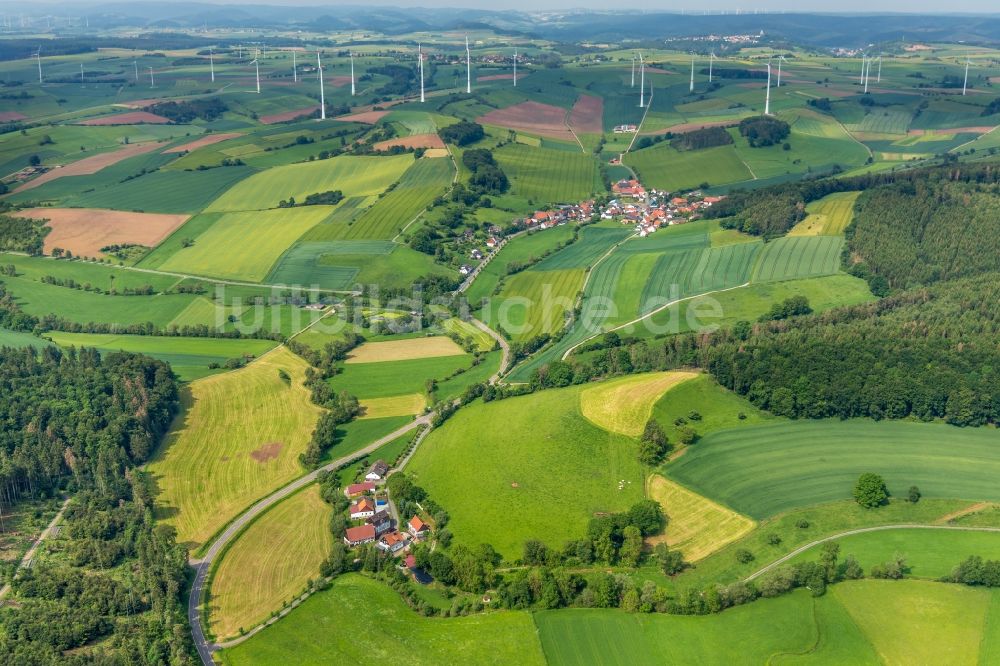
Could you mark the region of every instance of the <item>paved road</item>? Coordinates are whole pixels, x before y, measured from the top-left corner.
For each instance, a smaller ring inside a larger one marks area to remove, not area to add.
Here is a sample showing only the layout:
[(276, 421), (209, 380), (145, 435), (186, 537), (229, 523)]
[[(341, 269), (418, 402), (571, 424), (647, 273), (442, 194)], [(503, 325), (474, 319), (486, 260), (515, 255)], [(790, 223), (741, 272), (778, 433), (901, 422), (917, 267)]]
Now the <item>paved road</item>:
[[(62, 505), (57, 513), (48, 526), (44, 529), (35, 542), (28, 550), (22, 558), (18, 566), (18, 569), (26, 567), (34, 557), (39, 548), (46, 538), (49, 536), (60, 521), (70, 500), (68, 497)], [(6, 597), (10, 590), (10, 584), (5, 584), (0, 590), (0, 600)]]
[(511, 353), (509, 344), (505, 338), (480, 320), (474, 318), (470, 321), (475, 326), (489, 335), (497, 342), (502, 351), (502, 356), (501, 363), (497, 372), (489, 379), (489, 383), (495, 384), (499, 379), (508, 369), (511, 359)]
[(215, 559), (226, 545), (251, 521), (269, 508), (303, 487), (313, 482), (321, 472), (333, 470), (365, 456), (382, 446), (421, 425), (430, 425), (432, 414), (428, 414), (421, 417), (349, 455), (334, 461), (307, 474), (279, 489), (259, 501), (230, 523), (223, 532), (218, 535), (201, 559), (193, 559), (189, 562), (195, 569), (195, 576), (191, 586), (188, 603), (188, 616), (192, 631), (192, 636), (202, 662), (207, 666), (214, 664), (212, 653), (219, 647), (207, 641), (201, 622), (200, 605), (207, 576)]
[(854, 529), (843, 532), (813, 541), (794, 550), (788, 554), (771, 563), (744, 579), (744, 582), (750, 582), (767, 572), (787, 562), (802, 553), (820, 544), (856, 534), (889, 530), (904, 529), (929, 529), (990, 532), (1000, 532), (1000, 528), (982, 527), (970, 527), (938, 525), (904, 524), (897, 524)]

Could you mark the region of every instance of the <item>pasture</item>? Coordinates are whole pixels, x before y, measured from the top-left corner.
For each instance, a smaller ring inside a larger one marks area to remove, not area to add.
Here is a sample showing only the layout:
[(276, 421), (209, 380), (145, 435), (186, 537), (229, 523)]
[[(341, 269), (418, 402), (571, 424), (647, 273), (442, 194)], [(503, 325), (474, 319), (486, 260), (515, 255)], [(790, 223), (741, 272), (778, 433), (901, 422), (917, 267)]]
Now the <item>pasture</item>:
[(625, 163), (634, 169), (647, 187), (672, 191), (695, 189), (704, 185), (715, 186), (753, 179), (753, 174), (737, 153), (734, 146), (722, 146), (693, 151), (678, 151), (670, 146), (668, 141), (651, 147), (629, 153), (625, 157)]
[(352, 350), (349, 354), (346, 363), (365, 363), (386, 362), (459, 355), (464, 355), (465, 351), (450, 338), (446, 336), (432, 336), (428, 337), (415, 338), (377, 342), (367, 342)]
[(417, 415), (423, 412), (427, 404), (426, 395), (419, 393), (380, 398), (371, 398), (360, 401), (363, 412), (359, 418), (366, 419), (374, 419), (392, 417)]
[[(588, 269), (603, 255), (616, 244), (632, 235), (632, 231), (617, 223), (612, 226), (587, 226), (581, 230), (579, 239), (570, 245), (550, 255), (534, 266), (531, 270), (540, 271), (547, 271), (574, 268)], [(557, 233), (558, 230), (547, 230), (537, 233), (544, 234)]]
[(580, 408), (584, 417), (594, 424), (610, 432), (617, 433), (636, 438), (641, 435), (657, 401), (665, 394), (681, 384), (698, 376), (695, 372), (674, 371), (630, 376), (600, 383), (585, 389), (580, 393)]
[(408, 608), (395, 591), (383, 584), (356, 574), (338, 577), (328, 590), (315, 594), (288, 616), (247, 641), (219, 654), (225, 666), (280, 666), (288, 663), (290, 653), (301, 663), (371, 663), (392, 660), (405, 653), (408, 663), (429, 666), (445, 663), (469, 663), (500, 666), (511, 664), (541, 666), (545, 663), (531, 617), (527, 612), (509, 611), (443, 619), (424, 618)]
[(829, 195), (806, 206), (807, 217), (797, 224), (789, 231), (788, 236), (841, 235), (853, 219), (854, 205), (861, 192), (844, 192)]
[(431, 380), (440, 380), (462, 368), (467, 368), (471, 362), (471, 356), (467, 354), (395, 361), (390, 363), (360, 363), (346, 364), (343, 371), (329, 380), (331, 387), (337, 391), (345, 390), (361, 399), (390, 397), (425, 392), (427, 388), (427, 382)]
[[(194, 338), (130, 335), (73, 333), (49, 330), (44, 336), (62, 347), (91, 347), (103, 352), (125, 351), (143, 354), (167, 362), (182, 381), (188, 381), (225, 371), (222, 367), (230, 359), (259, 356), (274, 348), (277, 343), (269, 340), (212, 338)], [(214, 363), (221, 367), (213, 369), (208, 366)]]
[(531, 200), (539, 207), (549, 203), (577, 203), (604, 189), (600, 182), (596, 161), (588, 154), (528, 147), (520, 144), (510, 144), (494, 152), (496, 160), (510, 180), (511, 194)]
[(136, 213), (98, 209), (35, 208), (18, 211), (19, 216), (48, 220), (47, 225), (51, 230), (45, 237), (44, 252), (51, 253), (54, 247), (68, 250), (77, 256), (97, 257), (102, 255), (101, 247), (119, 244), (134, 244), (150, 247), (157, 245), (188, 219), (187, 215)]
[(836, 236), (797, 236), (780, 238), (764, 245), (753, 272), (753, 282), (760, 282), (834, 274), (839, 272), (841, 249), (843, 245), (843, 238)]
[(277, 207), (279, 201), (291, 198), (301, 202), (310, 194), (340, 189), (345, 197), (377, 195), (398, 179), (413, 162), (412, 156), (404, 154), (397, 156), (340, 156), (335, 158), (275, 167), (246, 178), (229, 189), (206, 208), (206, 212), (219, 212), (259, 210)]
[(996, 432), (991, 429), (960, 428), (944, 425), (894, 421), (876, 422), (864, 420), (779, 421), (780, 422), (711, 433), (667, 467), (667, 475), (694, 491), (759, 520), (786, 510), (850, 497), (858, 476), (866, 471), (882, 474), (892, 494), (903, 497), (910, 485), (918, 485), (925, 497), (993, 501), (1000, 500), (1000, 491), (994, 482), (1000, 472), (1000, 454), (996, 446)]
[(178, 249), (159, 266), (160, 270), (260, 282), (265, 279), (272, 266), (301, 235), (327, 217), (333, 209), (327, 206), (309, 206), (298, 208), (285, 208), (270, 210), (225, 213), (194, 239), (190, 246)]
[[(167, 437), (148, 468), (157, 490), (157, 513), (161, 520), (177, 529), (178, 542), (195, 551), (241, 510), (271, 490), (299, 476), (303, 472), (297, 458), (305, 449), (321, 409), (311, 402), (309, 392), (303, 384), (307, 363), (284, 348), (279, 348), (240, 370), (192, 382), (182, 395), (182, 407)], [(279, 369), (291, 376), (287, 384), (279, 375)]]
[(457, 317), (452, 317), (441, 322), (442, 329), (447, 333), (460, 336), (463, 340), (470, 341), (474, 344), (476, 350), (486, 352), (491, 351), (497, 344), (490, 335), (473, 324), (465, 321)]
[[(652, 416), (664, 429), (669, 439), (676, 444), (678, 440), (678, 425), (674, 422), (681, 418), (700, 435), (741, 426), (748, 426), (776, 419), (767, 412), (758, 409), (742, 397), (720, 386), (710, 374), (702, 374), (676, 386), (658, 398), (653, 407)], [(692, 413), (696, 413), (698, 418), (692, 418)]]
[(317, 578), (320, 565), (328, 555), (333, 539), (328, 524), (333, 508), (321, 499), (318, 485), (311, 485), (273, 507), (256, 520), (232, 542), (214, 568), (207, 601), (209, 629), (217, 640), (234, 637), (267, 619), (271, 612), (280, 609), (285, 602), (299, 595), (309, 580)]
[(411, 461), (408, 471), (451, 516), (449, 525), (457, 541), (468, 544), (491, 543), (508, 562), (521, 555), (523, 543), (529, 539), (541, 539), (554, 548), (584, 534), (588, 520), (599, 512), (623, 511), (643, 497), (642, 472), (634, 440), (602, 430), (581, 417), (579, 406), (581, 387), (571, 387), (495, 402), (474, 404), (457, 412), (445, 425), (432, 431)]
[(526, 270), (509, 277), (499, 295), (491, 301), (492, 310), (489, 323), (498, 326), (515, 341), (524, 341), (542, 334), (554, 334), (563, 328), (566, 318), (572, 310), (577, 296), (583, 285), (585, 272), (580, 269), (564, 269), (551, 271)]
[(668, 519), (668, 525), (664, 534), (647, 540), (651, 543), (665, 542), (672, 548), (682, 552), (686, 561), (695, 562), (702, 559), (744, 536), (754, 529), (756, 524), (753, 520), (705, 498), (655, 473), (647, 482), (647, 496), (659, 503)]
[(44, 338), (27, 333), (9, 330), (0, 328), (0, 347), (7, 347), (20, 348), (33, 346), (39, 349), (53, 344)]

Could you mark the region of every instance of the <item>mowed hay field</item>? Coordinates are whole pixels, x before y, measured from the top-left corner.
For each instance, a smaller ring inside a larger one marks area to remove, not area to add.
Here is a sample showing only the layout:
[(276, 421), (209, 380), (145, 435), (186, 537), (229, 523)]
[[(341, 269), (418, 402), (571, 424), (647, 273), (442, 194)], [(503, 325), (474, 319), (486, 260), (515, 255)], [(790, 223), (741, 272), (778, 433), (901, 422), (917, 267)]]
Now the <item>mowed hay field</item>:
[(576, 203), (590, 197), (594, 192), (602, 190), (596, 162), (589, 154), (529, 147), (518, 144), (511, 144), (495, 151), (495, 158), (509, 178), (512, 194), (533, 200), (537, 203)]
[(681, 383), (699, 376), (694, 372), (672, 371), (631, 376), (600, 383), (585, 389), (580, 394), (580, 406), (583, 416), (596, 425), (606, 430), (632, 437), (640, 437), (651, 414), (654, 405), (664, 393)]
[(430, 336), (432, 337), (416, 338), (378, 342), (367, 342), (354, 349), (349, 353), (346, 363), (362, 363), (385, 362), (447, 356), (464, 355), (465, 351), (450, 338), (446, 336)]
[(499, 295), (491, 301), (491, 318), (487, 323), (500, 328), (515, 341), (524, 341), (542, 334), (554, 334), (563, 328), (567, 314), (572, 311), (577, 295), (583, 286), (585, 274), (583, 269), (564, 269), (552, 271), (527, 270), (509, 277)]
[(844, 192), (831, 194), (807, 205), (806, 209), (808, 213), (807, 217), (797, 224), (789, 232), (787, 236), (841, 235), (853, 219), (854, 207), (860, 192)]
[(651, 665), (668, 664), (841, 664), (874, 665), (946, 664), (967, 666), (994, 663), (1000, 645), (1000, 592), (932, 582), (863, 580), (835, 584), (821, 597), (812, 599), (804, 589), (774, 599), (764, 599), (709, 616), (676, 616), (656, 614), (629, 614), (617, 610), (579, 609), (544, 611), (533, 615), (546, 660), (551, 666), (584, 666), (600, 663)]
[(280, 201), (293, 197), (301, 203), (309, 194), (341, 189), (345, 197), (377, 195), (398, 179), (413, 162), (413, 156), (405, 154), (397, 156), (340, 156), (335, 158), (275, 167), (242, 180), (209, 205), (206, 211), (235, 211), (258, 210), (276, 207)]
[(381, 398), (370, 398), (359, 401), (364, 412), (357, 418), (362, 419), (370, 419), (414, 415), (421, 413), (426, 406), (427, 401), (424, 395), (419, 393)]
[(96, 257), (100, 255), (102, 247), (118, 244), (135, 244), (153, 248), (188, 219), (189, 215), (140, 213), (98, 209), (35, 208), (18, 211), (17, 216), (48, 220), (47, 226), (52, 230), (45, 236), (44, 251), (51, 254), (53, 248), (61, 248), (79, 256)]
[(843, 245), (843, 238), (838, 236), (799, 236), (781, 238), (765, 244), (761, 250), (754, 270), (752, 280), (757, 282), (829, 275), (839, 272), (841, 249)]
[(445, 425), (432, 431), (409, 464), (408, 471), (451, 516), (449, 526), (458, 542), (469, 544), (490, 543), (508, 560), (521, 556), (524, 541), (539, 538), (554, 548), (585, 534), (587, 522), (597, 513), (623, 511), (644, 496), (642, 474), (635, 440), (599, 429), (581, 416), (579, 405), (581, 387), (570, 387), (496, 402), (472, 404), (456, 413)]
[(331, 588), (313, 595), (288, 616), (241, 644), (220, 653), (222, 663), (228, 666), (283, 666), (291, 661), (304, 664), (368, 664), (389, 662), (404, 654), (406, 663), (427, 666), (454, 664), (543, 666), (545, 662), (530, 614), (522, 611), (506, 611), (451, 618), (425, 618), (412, 611), (394, 590), (381, 583), (356, 574), (347, 574), (334, 580)]
[(179, 248), (159, 266), (159, 270), (262, 282), (281, 255), (303, 234), (331, 214), (333, 208), (328, 206), (308, 206), (297, 208), (225, 213), (194, 239), (192, 246)]
[(208, 604), (209, 628), (217, 640), (234, 637), (243, 629), (248, 630), (267, 619), (270, 613), (281, 608), (284, 602), (300, 594), (309, 579), (316, 578), (322, 561), (328, 556), (333, 538), (328, 526), (333, 508), (321, 499), (318, 485), (311, 485), (304, 490), (279, 503), (250, 525), (225, 552), (212, 577)]
[[(159, 491), (157, 502), (161, 520), (177, 529), (179, 542), (190, 548), (198, 548), (242, 509), (271, 490), (303, 473), (297, 457), (305, 449), (320, 413), (303, 384), (307, 363), (282, 346), (240, 370), (192, 382), (182, 396), (182, 409), (162, 447), (148, 467)], [(283, 369), (292, 379), (286, 384), (278, 374)]]
[(997, 431), (990, 428), (959, 428), (941, 424), (889, 422), (823, 420), (819, 421), (787, 421), (710, 433), (667, 467), (667, 475), (696, 492), (759, 520), (793, 508), (849, 498), (860, 473), (873, 472), (883, 475), (893, 496), (904, 496), (911, 485), (917, 485), (925, 497), (999, 501), (1000, 450), (997, 446)]
[(647, 484), (647, 495), (660, 504), (668, 518), (668, 525), (665, 534), (648, 539), (650, 543), (666, 542), (671, 548), (682, 551), (686, 561), (695, 562), (713, 553), (750, 532), (757, 525), (753, 520), (709, 500), (657, 474), (650, 477)]

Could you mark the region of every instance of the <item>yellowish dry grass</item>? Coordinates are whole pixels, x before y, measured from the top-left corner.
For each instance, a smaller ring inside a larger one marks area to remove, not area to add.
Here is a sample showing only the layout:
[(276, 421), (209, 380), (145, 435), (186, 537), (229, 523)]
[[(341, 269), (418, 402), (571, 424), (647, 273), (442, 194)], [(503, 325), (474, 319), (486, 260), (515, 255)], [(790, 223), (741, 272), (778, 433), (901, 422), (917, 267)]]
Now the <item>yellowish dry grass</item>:
[(379, 398), (362, 399), (360, 403), (364, 411), (359, 419), (368, 419), (412, 415), (422, 413), (426, 405), (426, 397), (422, 394), (417, 393), (407, 395)]
[[(242, 369), (192, 382), (182, 395), (182, 411), (175, 420), (171, 433), (148, 468), (158, 488), (157, 506), (160, 519), (178, 529), (178, 541), (190, 548), (199, 547), (238, 513), (260, 497), (303, 474), (298, 457), (305, 449), (321, 410), (310, 399), (310, 393), (303, 384), (307, 363), (281, 346)], [(292, 379), (286, 383), (278, 374), (283, 369)]]
[(466, 352), (450, 338), (446, 336), (434, 336), (430, 337), (365, 343), (352, 351), (345, 363), (365, 363), (407, 360), (446, 356), (461, 355)]
[(318, 486), (312, 485), (276, 506), (251, 525), (232, 545), (219, 564), (211, 584), (209, 607), (210, 627), (217, 639), (229, 638), (238, 634), (241, 627), (248, 630), (266, 619), (272, 611), (280, 609), (283, 603), (301, 593), (310, 578), (317, 578), (320, 565), (330, 551), (333, 537), (328, 527), (332, 507), (321, 500)]
[(812, 203), (807, 206), (807, 217), (790, 230), (788, 236), (841, 235), (853, 219), (853, 207), (861, 192), (844, 192), (829, 195), (818, 201)]
[(666, 391), (686, 380), (696, 377), (699, 373), (683, 371), (641, 374), (601, 383), (581, 392), (580, 401), (581, 411), (586, 418), (596, 425), (606, 430), (634, 437), (640, 436), (651, 414), (654, 405)]
[(671, 548), (680, 549), (687, 561), (692, 562), (702, 559), (753, 530), (756, 525), (755, 521), (707, 499), (660, 475), (652, 475), (647, 484), (648, 497), (660, 503), (669, 520), (665, 534), (649, 539), (650, 543), (666, 542)]

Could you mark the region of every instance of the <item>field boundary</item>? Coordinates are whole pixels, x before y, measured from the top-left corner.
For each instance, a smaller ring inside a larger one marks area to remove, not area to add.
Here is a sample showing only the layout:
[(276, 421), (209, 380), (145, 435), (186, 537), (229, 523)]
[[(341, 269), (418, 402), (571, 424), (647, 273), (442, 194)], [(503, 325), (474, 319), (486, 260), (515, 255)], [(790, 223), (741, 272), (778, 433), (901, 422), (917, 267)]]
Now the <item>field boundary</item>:
[(1000, 533), (1000, 528), (992, 527), (974, 527), (939, 525), (913, 524), (895, 524), (853, 529), (812, 541), (798, 548), (760, 569), (744, 579), (743, 582), (747, 583), (752, 581), (771, 570), (787, 562), (796, 556), (813, 548), (818, 545), (841, 538), (858, 534), (890, 530), (905, 529), (930, 529), (964, 531)]

